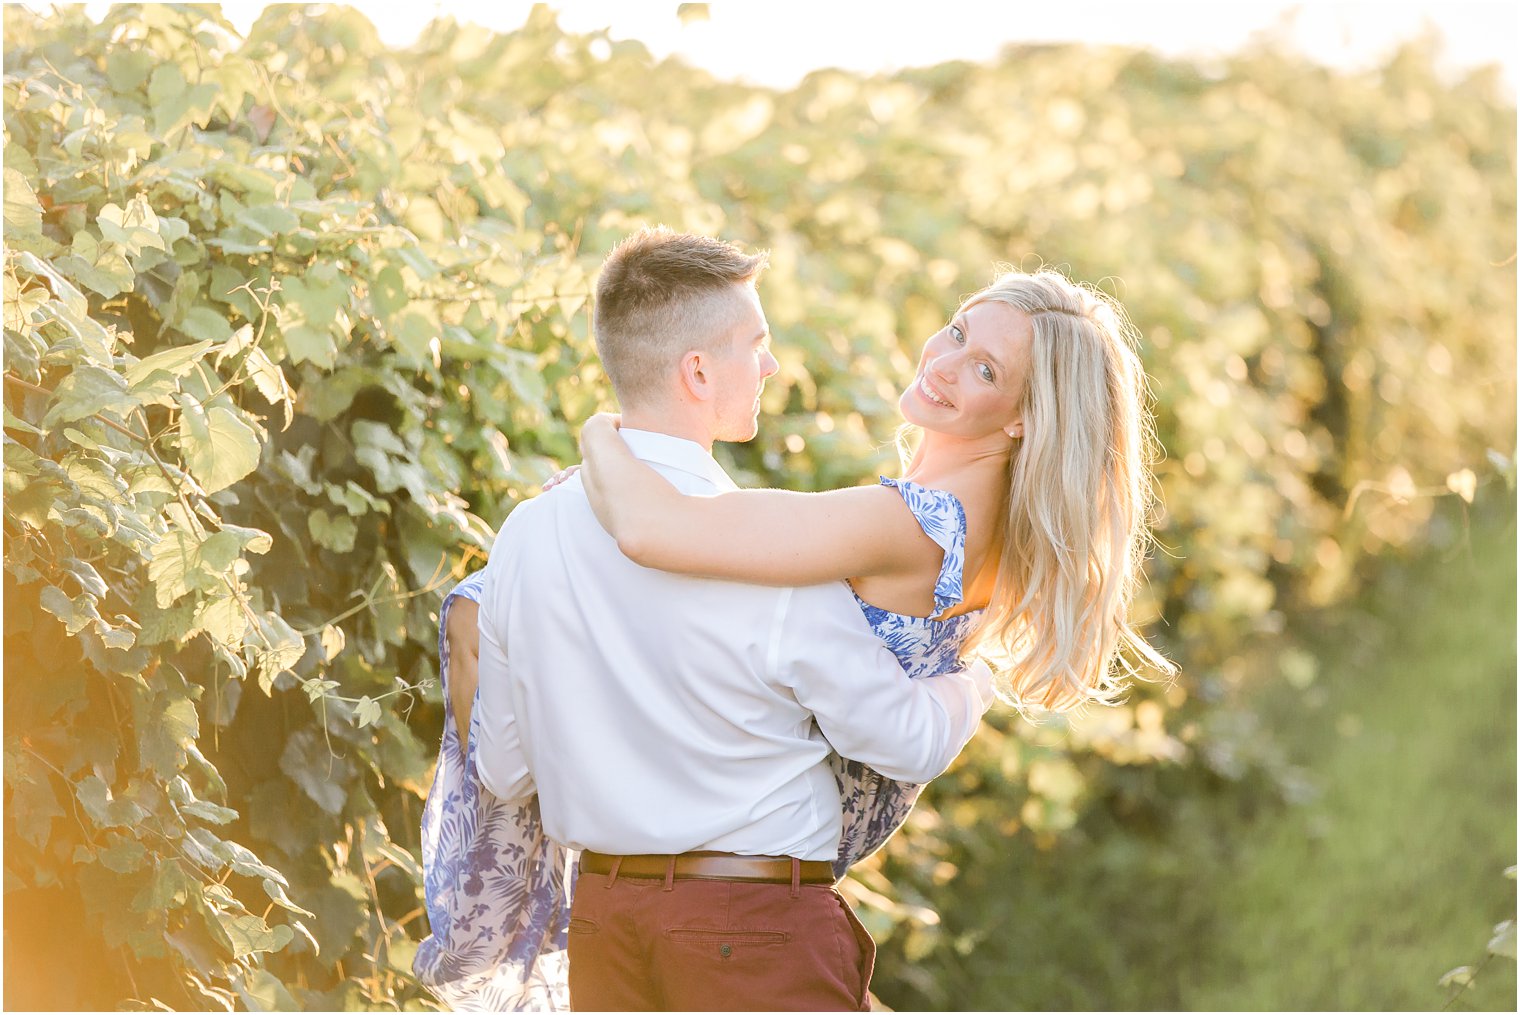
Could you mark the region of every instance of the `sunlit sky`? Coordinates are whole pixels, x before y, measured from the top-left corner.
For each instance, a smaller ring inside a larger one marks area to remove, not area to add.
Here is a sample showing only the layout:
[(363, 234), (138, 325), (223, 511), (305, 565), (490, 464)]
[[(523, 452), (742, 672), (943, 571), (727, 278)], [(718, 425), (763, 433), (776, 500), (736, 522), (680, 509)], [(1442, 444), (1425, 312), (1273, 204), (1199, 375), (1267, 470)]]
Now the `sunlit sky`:
[[(1374, 64), (1395, 46), (1431, 23), (1445, 39), (1443, 64), (1454, 71), (1487, 63), (1501, 64), (1511, 95), (1520, 76), (1520, 5), (1511, 0), (1225, 0), (1183, 2), (1179, 0), (1031, 0), (876, 3), (775, 0), (710, 4), (711, 19), (684, 24), (676, 16), (677, 3), (572, 1), (554, 5), (565, 28), (579, 32), (609, 27), (614, 38), (639, 38), (658, 56), (675, 54), (718, 75), (789, 88), (811, 70), (832, 66), (867, 72), (931, 64), (950, 59), (988, 59), (1009, 42), (1076, 41), (1148, 46), (1169, 54), (1214, 55), (1231, 52), (1265, 29), (1277, 32), (1310, 58), (1349, 70)], [(533, 4), (511, 0), (357, 4), (389, 45), (409, 45), (429, 21), (441, 14), (503, 32), (521, 26)], [(245, 32), (267, 4), (239, 1), (222, 5), (228, 20)], [(96, 17), (110, 5), (95, 3), (85, 6)]]

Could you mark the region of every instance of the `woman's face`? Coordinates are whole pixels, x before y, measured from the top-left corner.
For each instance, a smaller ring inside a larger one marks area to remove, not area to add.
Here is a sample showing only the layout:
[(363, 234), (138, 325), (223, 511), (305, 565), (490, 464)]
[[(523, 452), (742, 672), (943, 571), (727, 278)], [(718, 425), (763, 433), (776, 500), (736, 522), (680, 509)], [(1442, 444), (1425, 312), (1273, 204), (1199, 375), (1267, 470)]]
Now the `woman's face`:
[(1008, 304), (988, 300), (957, 314), (947, 326), (929, 338), (921, 355), (916, 377), (900, 398), (899, 407), (906, 421), (927, 429), (971, 440), (1012, 428), (1021, 435), (1022, 422), (1018, 417), (1029, 369), (1033, 331), (1028, 315)]

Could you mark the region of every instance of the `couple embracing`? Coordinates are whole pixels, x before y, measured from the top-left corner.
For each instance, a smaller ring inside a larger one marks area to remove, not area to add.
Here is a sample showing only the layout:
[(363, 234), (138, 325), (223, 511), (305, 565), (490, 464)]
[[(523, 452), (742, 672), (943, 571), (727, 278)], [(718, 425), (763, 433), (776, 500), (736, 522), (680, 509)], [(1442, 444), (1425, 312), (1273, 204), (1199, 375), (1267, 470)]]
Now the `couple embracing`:
[(416, 955), (418, 979), (454, 1008), (625, 1010), (867, 1010), (874, 945), (833, 884), (902, 825), (922, 786), (953, 762), (993, 699), (994, 674), (982, 657), (1005, 661), (999, 689), (1014, 701), (1058, 710), (1113, 697), (1128, 657), (1169, 669), (1126, 620), (1147, 536), (1149, 418), (1132, 333), (1111, 301), (1052, 272), (1006, 273), (967, 300), (926, 344), (900, 410), (923, 434), (902, 479), (822, 493), (738, 489), (711, 455), (712, 442), (754, 438), (763, 383), (777, 368), (756, 283), (767, 261), (716, 240), (651, 228), (624, 240), (602, 265), (593, 312), (597, 346), (623, 415), (593, 418), (582, 432), (583, 467), (572, 477), (514, 510), (500, 530), (486, 567), (453, 590), (444, 605), (440, 651), (447, 709), (443, 744), (422, 827), (430, 935)]

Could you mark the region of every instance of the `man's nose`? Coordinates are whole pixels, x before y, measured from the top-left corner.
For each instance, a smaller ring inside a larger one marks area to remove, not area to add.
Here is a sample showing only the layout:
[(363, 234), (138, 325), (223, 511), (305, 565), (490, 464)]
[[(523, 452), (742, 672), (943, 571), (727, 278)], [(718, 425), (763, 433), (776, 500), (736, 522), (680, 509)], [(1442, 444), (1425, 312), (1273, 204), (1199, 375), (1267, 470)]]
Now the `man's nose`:
[(771, 352), (768, 349), (762, 362), (763, 366), (762, 375), (763, 378), (772, 376), (779, 371), (779, 363)]

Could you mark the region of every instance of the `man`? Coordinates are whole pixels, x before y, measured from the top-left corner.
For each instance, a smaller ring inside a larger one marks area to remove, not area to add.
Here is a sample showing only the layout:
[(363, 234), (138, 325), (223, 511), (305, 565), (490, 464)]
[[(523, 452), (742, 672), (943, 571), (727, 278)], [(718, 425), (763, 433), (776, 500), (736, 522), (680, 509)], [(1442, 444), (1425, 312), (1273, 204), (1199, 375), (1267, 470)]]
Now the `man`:
[[(991, 698), (986, 668), (912, 682), (869, 628), (843, 583), (781, 590), (668, 574), (635, 566), (598, 525), (577, 478), (515, 509), (497, 537), (485, 573), (480, 610), (479, 699), (475, 721), (480, 779), (497, 796), (510, 801), (537, 794), (546, 834), (582, 852), (570, 926), (571, 1005), (585, 1010), (728, 1009), (866, 1010), (874, 944), (831, 884), (841, 825), (839, 793), (826, 760), (831, 748), (905, 782), (925, 782), (942, 772), (972, 734)], [(634, 452), (685, 493), (713, 493), (735, 487), (709, 453), (713, 440), (748, 440), (755, 436), (762, 383), (777, 369), (755, 283), (766, 261), (716, 240), (656, 229), (634, 234), (609, 255), (598, 280), (594, 317), (597, 346), (623, 410), (623, 435)]]

